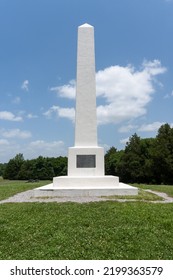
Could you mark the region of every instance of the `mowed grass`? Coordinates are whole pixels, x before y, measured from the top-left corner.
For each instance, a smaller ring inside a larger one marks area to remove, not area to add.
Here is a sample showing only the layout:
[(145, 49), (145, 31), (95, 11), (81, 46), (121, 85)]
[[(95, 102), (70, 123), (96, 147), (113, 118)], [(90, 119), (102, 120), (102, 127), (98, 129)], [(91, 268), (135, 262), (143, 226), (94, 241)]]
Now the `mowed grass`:
[(77, 259), (81, 260), (90, 259), (154, 259), (173, 259), (173, 204), (157, 204), (138, 202), (130, 202), (122, 203), (110, 201), (105, 202), (89, 203), (82, 204), (74, 203), (30, 203), (0, 204), (0, 259)]
[(127, 196), (123, 195), (116, 195), (105, 197), (103, 195), (103, 198), (108, 198), (109, 200), (114, 199), (120, 199), (140, 201), (159, 201), (163, 200), (163, 198), (158, 196), (159, 195), (154, 194), (150, 192), (146, 192), (145, 190), (139, 188), (138, 191), (138, 195), (125, 195)]
[(137, 184), (133, 184), (133, 186), (135, 186), (141, 189), (146, 190), (144, 189), (149, 189), (154, 191), (166, 193), (168, 196), (173, 197), (173, 186), (167, 185), (153, 185)]
[(36, 188), (40, 186), (45, 185), (50, 183), (50, 181), (42, 181), (31, 183), (26, 182), (28, 181), (9, 180), (3, 180), (1, 176), (0, 179), (0, 200), (3, 200), (18, 193), (32, 189)]
[[(157, 259), (173, 259), (173, 203), (167, 204), (152, 204), (149, 200), (158, 200), (158, 197), (144, 191), (144, 189), (150, 189), (164, 192), (172, 196), (173, 186), (157, 186), (137, 185), (140, 189), (136, 202), (129, 202), (121, 203), (113, 201), (80, 204), (76, 203), (10, 203), (0, 204), (0, 259), (79, 259)], [(0, 200), (7, 198), (19, 192), (34, 188), (49, 183), (44, 181), (29, 183), (25, 181), (16, 181), (0, 180)], [(141, 201), (148, 200), (148, 203)]]

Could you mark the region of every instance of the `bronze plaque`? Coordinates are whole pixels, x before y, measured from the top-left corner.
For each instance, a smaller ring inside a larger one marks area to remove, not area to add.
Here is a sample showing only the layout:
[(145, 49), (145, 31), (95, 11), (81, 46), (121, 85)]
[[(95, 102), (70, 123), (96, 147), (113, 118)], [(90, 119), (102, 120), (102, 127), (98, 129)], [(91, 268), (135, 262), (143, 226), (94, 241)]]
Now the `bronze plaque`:
[(95, 168), (96, 166), (96, 155), (77, 155), (77, 168)]

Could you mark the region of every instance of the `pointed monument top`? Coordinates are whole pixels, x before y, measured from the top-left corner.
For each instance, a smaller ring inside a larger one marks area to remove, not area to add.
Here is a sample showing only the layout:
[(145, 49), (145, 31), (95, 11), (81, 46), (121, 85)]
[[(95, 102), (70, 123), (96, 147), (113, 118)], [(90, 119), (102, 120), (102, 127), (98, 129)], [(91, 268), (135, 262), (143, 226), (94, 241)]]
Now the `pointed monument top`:
[(79, 28), (89, 28), (87, 27), (92, 28), (93, 28), (93, 26), (87, 23), (84, 24), (79, 26)]

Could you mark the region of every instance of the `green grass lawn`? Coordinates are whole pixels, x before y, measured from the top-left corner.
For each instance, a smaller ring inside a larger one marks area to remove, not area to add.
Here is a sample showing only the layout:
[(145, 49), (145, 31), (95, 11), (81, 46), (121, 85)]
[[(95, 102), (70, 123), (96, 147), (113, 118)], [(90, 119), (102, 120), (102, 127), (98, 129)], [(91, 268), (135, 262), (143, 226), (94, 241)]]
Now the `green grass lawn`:
[(163, 198), (158, 196), (158, 195), (148, 192), (147, 192), (144, 190), (139, 188), (138, 193), (138, 195), (130, 195), (126, 196), (120, 195), (116, 195), (105, 197), (103, 195), (103, 198), (109, 198), (109, 200), (114, 199), (124, 199), (129, 200), (146, 201), (159, 201), (163, 200)]
[(27, 181), (8, 180), (3, 180), (1, 177), (0, 179), (0, 200), (2, 200), (14, 195), (20, 192), (21, 192), (36, 188), (40, 186), (45, 185), (50, 183), (50, 181), (42, 181), (31, 183), (27, 183)]
[(133, 184), (133, 186), (135, 186), (141, 189), (150, 189), (154, 191), (162, 192), (167, 194), (168, 196), (173, 197), (173, 186), (165, 185), (153, 185), (137, 184)]
[[(173, 259), (173, 203), (169, 204), (153, 204), (140, 201), (120, 203), (113, 201), (105, 201), (107, 202), (87, 203), (83, 204), (73, 203), (12, 203), (0, 204), (0, 259), (66, 259), (131, 259)], [(0, 199), (6, 198), (19, 192), (34, 188), (49, 183), (44, 181), (35, 183), (27, 183), (23, 181), (16, 181), (0, 180)], [(140, 185), (140, 191), (137, 199), (143, 200), (146, 194), (143, 189), (150, 189), (163, 191), (172, 196), (172, 186), (148, 186)], [(147, 199), (152, 200), (157, 199), (152, 196)]]
[(32, 203), (4, 204), (0, 205), (0, 259), (84, 259), (173, 259), (173, 204), (155, 204), (139, 202), (134, 202), (120, 203), (119, 202), (103, 202), (79, 204), (75, 203)]

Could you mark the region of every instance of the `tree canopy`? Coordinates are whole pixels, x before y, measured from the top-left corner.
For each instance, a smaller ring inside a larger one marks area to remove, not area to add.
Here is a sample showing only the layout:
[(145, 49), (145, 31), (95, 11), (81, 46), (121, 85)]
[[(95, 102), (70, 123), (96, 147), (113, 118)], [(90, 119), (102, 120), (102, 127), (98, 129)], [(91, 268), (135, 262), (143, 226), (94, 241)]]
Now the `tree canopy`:
[(65, 157), (51, 158), (47, 158), (40, 156), (36, 159), (28, 160), (24, 160), (23, 155), (21, 154), (17, 154), (16, 156), (7, 163), (3, 174), (3, 179), (17, 180), (15, 179), (22, 180), (36, 179), (43, 180), (51, 180), (55, 176), (59, 176), (66, 175), (67, 173), (67, 158)]

